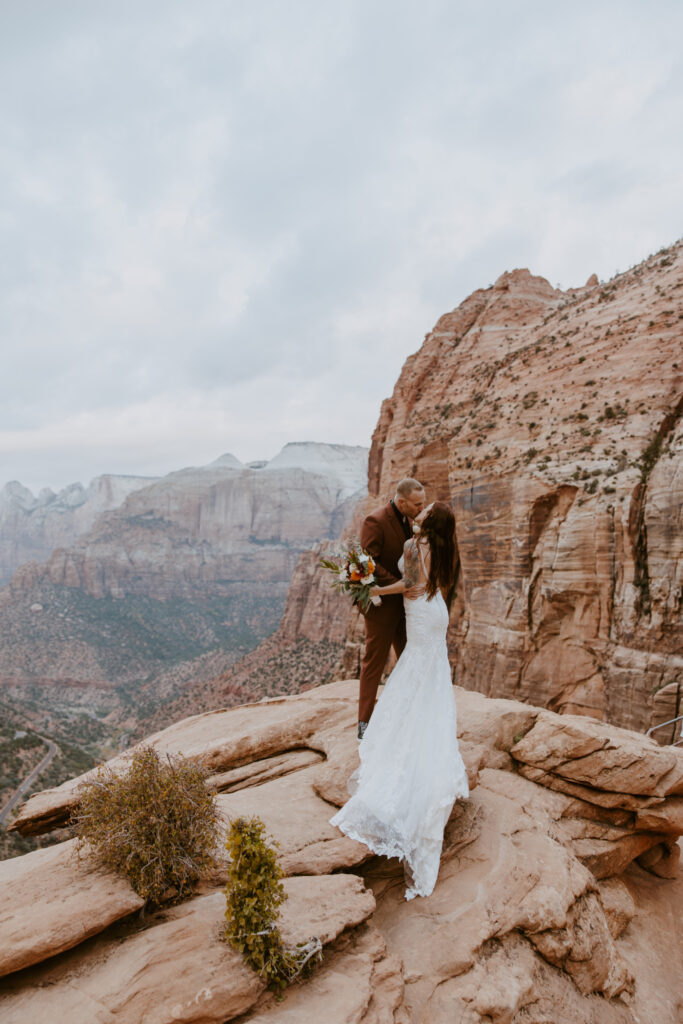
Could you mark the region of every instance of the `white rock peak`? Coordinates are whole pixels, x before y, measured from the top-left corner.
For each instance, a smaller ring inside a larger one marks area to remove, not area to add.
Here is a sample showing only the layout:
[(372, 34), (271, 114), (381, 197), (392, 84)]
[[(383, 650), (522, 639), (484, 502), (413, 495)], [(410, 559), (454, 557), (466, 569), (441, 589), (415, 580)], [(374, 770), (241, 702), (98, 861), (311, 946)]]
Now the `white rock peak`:
[[(212, 470), (239, 470), (252, 472), (300, 470), (332, 479), (338, 484), (343, 498), (365, 489), (367, 482), (368, 449), (364, 447), (312, 442), (290, 442), (285, 445), (279, 453), (269, 460), (253, 460), (243, 464), (232, 453), (226, 453), (205, 466), (201, 467), (201, 471)], [(192, 471), (184, 469), (183, 473)]]
[(349, 495), (366, 487), (367, 479), (368, 449), (361, 446), (351, 446), (311, 442), (292, 442), (285, 445), (281, 451), (265, 465), (264, 471), (297, 468), (338, 479)]

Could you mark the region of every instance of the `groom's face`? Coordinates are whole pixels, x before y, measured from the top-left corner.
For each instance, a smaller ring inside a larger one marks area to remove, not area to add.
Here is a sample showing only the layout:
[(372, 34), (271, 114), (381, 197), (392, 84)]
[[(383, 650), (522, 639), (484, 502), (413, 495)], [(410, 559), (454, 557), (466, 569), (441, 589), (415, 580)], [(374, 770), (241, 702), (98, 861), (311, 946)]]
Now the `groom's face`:
[(424, 507), (426, 502), (426, 497), (424, 489), (411, 491), (408, 496), (401, 498), (398, 503), (399, 510), (405, 515), (412, 519), (416, 517)]

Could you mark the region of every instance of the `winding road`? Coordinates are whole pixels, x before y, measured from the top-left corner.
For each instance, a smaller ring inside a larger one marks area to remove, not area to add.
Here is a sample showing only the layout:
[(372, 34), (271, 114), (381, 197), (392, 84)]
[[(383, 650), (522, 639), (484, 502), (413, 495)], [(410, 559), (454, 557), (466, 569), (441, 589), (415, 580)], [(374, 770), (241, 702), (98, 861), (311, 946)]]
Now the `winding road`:
[(41, 736), (40, 738), (48, 745), (48, 751), (36, 767), (30, 772), (15, 791), (8, 802), (0, 812), (0, 827), (5, 827), (5, 821), (14, 808), (23, 798), (40, 774), (51, 762), (58, 751), (58, 746), (52, 741)]

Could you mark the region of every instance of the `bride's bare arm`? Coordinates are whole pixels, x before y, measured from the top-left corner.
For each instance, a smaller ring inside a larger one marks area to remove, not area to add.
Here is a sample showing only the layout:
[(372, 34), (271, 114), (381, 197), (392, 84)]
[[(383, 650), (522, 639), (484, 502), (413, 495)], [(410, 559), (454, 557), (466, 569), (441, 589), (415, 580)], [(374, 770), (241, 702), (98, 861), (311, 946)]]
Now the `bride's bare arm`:
[(396, 583), (382, 587), (376, 586), (371, 587), (370, 592), (371, 596), (384, 596), (394, 594), (405, 594), (406, 586), (404, 580), (399, 580)]
[(417, 548), (417, 544), (414, 539), (410, 539), (405, 542), (403, 555), (404, 561), (404, 572), (403, 577), (406, 589), (410, 589), (418, 584), (420, 580), (420, 569), (419, 554)]
[(418, 547), (418, 542), (414, 539), (409, 539), (404, 546), (404, 567), (405, 597), (412, 600), (424, 594), (425, 590), (421, 569), (420, 558)]

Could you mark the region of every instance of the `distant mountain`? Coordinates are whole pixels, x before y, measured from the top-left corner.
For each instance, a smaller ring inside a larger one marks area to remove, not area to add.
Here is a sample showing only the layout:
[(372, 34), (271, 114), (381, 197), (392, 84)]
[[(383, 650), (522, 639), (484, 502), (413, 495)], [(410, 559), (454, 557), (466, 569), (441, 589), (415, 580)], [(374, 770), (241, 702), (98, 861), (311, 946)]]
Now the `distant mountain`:
[[(259, 468), (245, 466), (228, 454), (206, 466), (183, 469), (153, 481), (142, 481), (113, 508), (104, 508), (87, 531), (70, 545), (57, 548), (45, 561), (24, 563), (0, 592), (0, 716), (25, 729), (26, 765), (37, 752), (35, 736), (50, 736), (62, 752), (70, 742), (91, 759), (114, 753), (143, 718), (205, 680), (214, 679), (276, 629), (282, 615), (289, 582), (301, 554), (321, 540), (338, 536), (366, 491), (368, 449), (307, 443), (290, 445)], [(32, 495), (15, 484), (9, 489), (17, 503), (38, 508)], [(65, 509), (70, 492), (83, 507), (82, 493), (74, 487), (58, 496)], [(0, 791), (12, 773), (0, 757)], [(13, 774), (21, 774), (19, 753)]]
[(366, 488), (367, 449), (307, 443), (290, 445), (260, 469), (244, 467), (233, 456), (224, 456), (207, 466), (180, 470), (130, 492), (118, 507), (104, 512), (73, 545), (56, 549), (45, 562), (24, 564), (0, 593), (0, 680), (15, 688), (24, 684), (132, 685), (175, 664), (216, 649), (230, 652), (248, 650), (276, 628), (283, 610), (286, 591), (300, 554), (321, 540), (338, 535)]
[(71, 484), (57, 493), (48, 488), (42, 489), (37, 497), (27, 488), (15, 480), (6, 484), (0, 491), (0, 585), (6, 583), (19, 566), (28, 561), (44, 561), (56, 547), (69, 547), (81, 535), (86, 532), (103, 512), (119, 507), (129, 494), (153, 482), (157, 478), (105, 474), (94, 479), (86, 489), (81, 483)]

